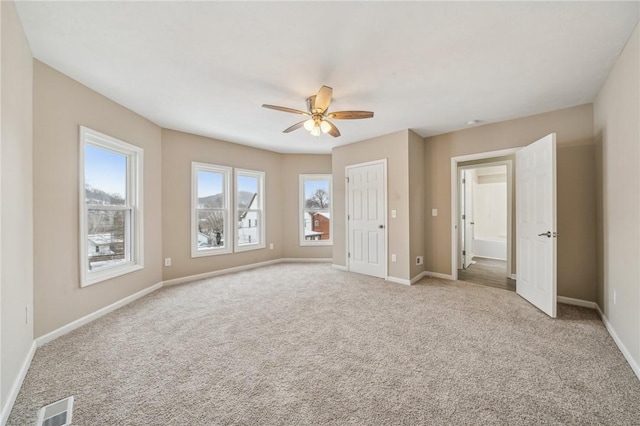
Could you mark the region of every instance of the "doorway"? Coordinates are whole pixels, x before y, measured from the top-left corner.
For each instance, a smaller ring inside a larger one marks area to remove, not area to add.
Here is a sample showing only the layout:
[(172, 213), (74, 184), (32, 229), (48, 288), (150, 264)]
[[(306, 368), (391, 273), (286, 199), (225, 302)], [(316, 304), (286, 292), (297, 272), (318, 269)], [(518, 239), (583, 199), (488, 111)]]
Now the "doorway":
[(515, 291), (516, 283), (511, 277), (511, 258), (509, 238), (512, 221), (512, 174), (513, 157), (503, 157), (500, 162), (493, 159), (458, 163), (459, 220), (458, 231), (459, 237), (458, 258), (458, 279), (474, 283)]
[(480, 160), (458, 163), (458, 197), (459, 202), (458, 223), (459, 244), (458, 253), (458, 279), (479, 284), (515, 291), (516, 284), (511, 275), (511, 230), (513, 213), (512, 208), (512, 181), (513, 159), (511, 155), (506, 157)]

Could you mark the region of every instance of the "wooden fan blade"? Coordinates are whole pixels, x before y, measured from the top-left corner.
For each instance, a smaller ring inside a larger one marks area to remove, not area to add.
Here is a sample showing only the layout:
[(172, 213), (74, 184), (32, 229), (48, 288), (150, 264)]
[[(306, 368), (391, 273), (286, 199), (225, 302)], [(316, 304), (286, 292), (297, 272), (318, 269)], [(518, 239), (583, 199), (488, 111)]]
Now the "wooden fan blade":
[(310, 114), (313, 114), (315, 107), (315, 103), (316, 95), (314, 95), (307, 98), (307, 108)]
[(339, 119), (359, 119), (372, 118), (374, 115), (374, 113), (369, 111), (339, 111), (333, 112), (326, 115), (330, 118)]
[(292, 113), (297, 114), (299, 114), (309, 116), (310, 114), (306, 112), (299, 110), (279, 106), (264, 104), (263, 103), (262, 107), (279, 111)]
[(284, 130), (283, 133), (289, 133), (293, 131), (299, 129), (297, 128), (303, 127), (304, 123), (308, 120), (304, 120), (302, 121), (297, 123)]
[(327, 133), (334, 137), (338, 137), (340, 136), (340, 132), (339, 131), (335, 125), (329, 121), (325, 119), (324, 121), (330, 125), (331, 127), (329, 131)]
[(332, 99), (332, 88), (327, 86), (322, 86), (316, 96), (315, 101), (315, 109), (322, 113), (326, 111), (330, 104)]

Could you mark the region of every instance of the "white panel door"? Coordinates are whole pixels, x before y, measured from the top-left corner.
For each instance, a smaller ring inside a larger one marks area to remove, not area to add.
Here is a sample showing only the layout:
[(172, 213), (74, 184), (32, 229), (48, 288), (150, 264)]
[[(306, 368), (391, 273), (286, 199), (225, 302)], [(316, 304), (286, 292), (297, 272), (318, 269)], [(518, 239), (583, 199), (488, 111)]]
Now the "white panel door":
[(386, 249), (385, 214), (386, 209), (385, 194), (386, 180), (384, 163), (376, 163), (359, 166), (354, 166), (347, 169), (348, 185), (348, 265), (350, 271), (379, 277), (386, 278)]
[(516, 155), (516, 230), (517, 238), (516, 257), (517, 273), (516, 292), (551, 317), (556, 317), (557, 293), (557, 268), (556, 159), (556, 134), (551, 134), (518, 151)]

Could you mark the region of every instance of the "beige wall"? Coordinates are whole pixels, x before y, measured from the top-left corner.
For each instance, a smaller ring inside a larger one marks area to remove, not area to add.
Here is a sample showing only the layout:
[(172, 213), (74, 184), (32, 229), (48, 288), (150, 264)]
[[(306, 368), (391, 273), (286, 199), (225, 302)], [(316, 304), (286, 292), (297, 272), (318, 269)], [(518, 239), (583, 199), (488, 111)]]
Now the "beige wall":
[[(1, 2), (1, 13), (1, 149), (1, 207), (0, 211), (1, 223), (0, 295), (1, 305), (1, 351), (0, 356), (1, 374), (0, 401), (2, 408), (6, 407), (9, 390), (18, 377), (20, 368), (27, 357), (33, 341), (33, 210), (32, 149), (33, 145), (32, 120), (33, 60), (18, 17), (13, 2)], [(29, 310), (25, 322), (25, 308)]]
[[(591, 103), (575, 107), (504, 122), (481, 126), (425, 139), (425, 168), (428, 172), (425, 193), (425, 211), (438, 208), (438, 217), (426, 215), (425, 226), (425, 270), (445, 274), (451, 274), (451, 157), (524, 146), (550, 133), (557, 133), (558, 155), (558, 164), (571, 169), (575, 168), (584, 174), (595, 168), (595, 158), (585, 154), (586, 150), (593, 152), (593, 148), (572, 148), (581, 155), (571, 159), (573, 150), (567, 147), (580, 147), (593, 144), (593, 112)], [(595, 229), (590, 225), (594, 219), (593, 207), (580, 210), (566, 208), (566, 203), (558, 205), (558, 220), (560, 225), (575, 221), (579, 224), (570, 232), (581, 231), (579, 238), (592, 241), (593, 246), (576, 247), (576, 252), (567, 253), (559, 250), (558, 259), (558, 277), (571, 277), (571, 283), (558, 281), (558, 295), (570, 297), (595, 297), (593, 282), (576, 284), (581, 269), (588, 271), (592, 268), (595, 243)], [(577, 181), (568, 173), (558, 173), (558, 193), (567, 193), (583, 190), (576, 187)], [(595, 188), (591, 188), (593, 193), (582, 205), (595, 205)], [(562, 238), (572, 239), (567, 230), (559, 229)]]
[[(34, 183), (35, 277), (35, 335), (38, 337), (154, 284), (162, 281), (161, 256), (161, 132), (158, 126), (82, 85), (39, 61), (34, 61)], [(144, 269), (83, 288), (79, 285), (79, 188), (79, 150), (78, 129), (80, 124), (143, 148), (144, 156)]]
[(596, 279), (597, 275), (596, 258), (596, 206), (595, 175), (595, 145), (557, 146), (557, 212), (558, 228), (560, 235), (557, 242), (558, 258), (558, 268), (557, 272), (558, 294), (583, 300), (596, 301)]
[(424, 142), (422, 138), (412, 131), (408, 131), (408, 156), (409, 190), (410, 252), (410, 277), (415, 278), (424, 271), (424, 262), (420, 265), (416, 265), (416, 256), (424, 256), (424, 223), (425, 213), (424, 202), (425, 179), (428, 174), (424, 167)]
[(281, 182), (280, 190), (282, 194), (282, 231), (283, 258), (332, 258), (332, 246), (321, 246), (313, 247), (299, 245), (299, 224), (300, 220), (299, 209), (299, 174), (331, 174), (331, 155), (308, 155), (286, 154), (282, 155)]
[[(345, 205), (345, 166), (378, 160), (387, 159), (387, 207), (388, 229), (388, 259), (394, 252), (397, 256), (397, 263), (388, 262), (388, 276), (403, 279), (410, 279), (410, 258), (409, 185), (408, 160), (409, 156), (408, 129), (357, 143), (337, 147), (332, 150), (333, 187), (334, 195), (334, 230), (333, 263), (342, 266), (346, 266)], [(391, 218), (389, 213), (392, 209), (397, 211), (397, 218)]]
[[(163, 224), (162, 228), (163, 250), (163, 258), (172, 258), (172, 267), (164, 267), (163, 280), (179, 278), (255, 263), (276, 259), (283, 257), (282, 231), (283, 221), (283, 197), (281, 173), (282, 165), (282, 155), (277, 153), (194, 135), (171, 130), (162, 129), (162, 202)], [(265, 171), (265, 184), (266, 248), (237, 253), (191, 258), (190, 242), (191, 210), (191, 165), (193, 161), (261, 171)], [(274, 250), (269, 249), (269, 243), (274, 243)]]
[[(602, 188), (599, 194), (599, 234), (602, 244), (602, 251), (598, 253), (600, 269), (598, 287), (598, 302), (611, 325), (637, 365), (640, 365), (640, 261), (640, 154), (640, 34), (637, 26), (594, 102), (594, 132), (598, 146), (597, 155), (602, 164), (598, 171), (598, 185)], [(616, 304), (612, 298), (616, 291)]]

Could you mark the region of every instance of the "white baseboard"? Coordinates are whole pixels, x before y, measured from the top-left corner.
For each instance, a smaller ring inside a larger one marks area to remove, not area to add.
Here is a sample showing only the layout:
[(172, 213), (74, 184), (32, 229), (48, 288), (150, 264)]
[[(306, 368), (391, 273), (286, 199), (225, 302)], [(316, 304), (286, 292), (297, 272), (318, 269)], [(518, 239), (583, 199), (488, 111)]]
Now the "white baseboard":
[(17, 377), (12, 386), (8, 394), (6, 401), (0, 414), (0, 425), (5, 426), (21, 387), (31, 363), (37, 347), (35, 340), (31, 346), (27, 355), (22, 364)]
[(636, 361), (633, 358), (630, 353), (620, 339), (615, 330), (602, 311), (599, 305), (595, 303), (595, 308), (602, 320), (607, 330), (620, 350), (635, 374), (640, 381), (640, 367)]
[(423, 276), (427, 276), (428, 277), (444, 279), (449, 280), (453, 280), (453, 275), (449, 274), (445, 274), (427, 271), (423, 271)]
[(508, 259), (495, 257), (484, 256), (474, 255), (473, 258), (478, 258), (494, 260), (506, 261)]
[(332, 262), (333, 258), (281, 258), (280, 261), (282, 263), (327, 263)]
[(588, 301), (580, 299), (578, 299), (562, 296), (557, 296), (557, 302), (565, 304), (577, 306), (584, 307), (592, 309), (596, 309), (597, 305), (595, 302)]
[(399, 278), (390, 276), (388, 276), (385, 278), (387, 282), (388, 281), (405, 285), (410, 285), (412, 284), (410, 280), (406, 279)]
[(284, 260), (281, 258), (250, 264), (235, 267), (199, 274), (192, 275), (163, 281), (163, 286), (170, 286), (209, 278), (213, 277), (256, 268), (270, 265), (280, 263)]
[(426, 276), (426, 273), (423, 271), (416, 276), (410, 280), (410, 284), (412, 285), (419, 281), (424, 277)]
[(516, 280), (517, 280), (517, 275), (515, 274), (511, 274), (510, 277), (511, 279)]
[(342, 265), (332, 264), (332, 268), (335, 269), (346, 272), (348, 271), (348, 269), (347, 267)]
[(109, 313), (134, 301), (150, 293), (159, 289), (164, 285), (160, 282), (124, 298), (85, 316), (63, 326), (53, 331), (35, 339), (35, 343), (39, 347), (59, 337), (72, 331)]

